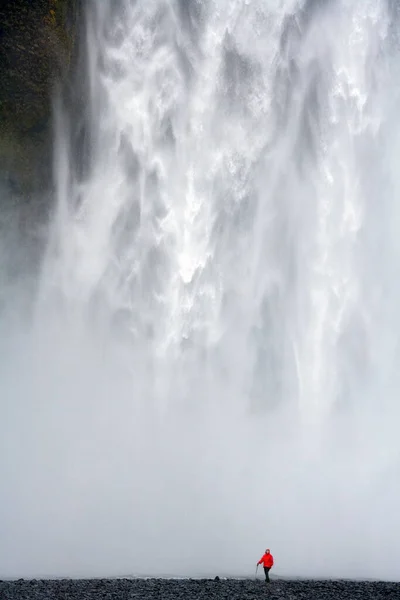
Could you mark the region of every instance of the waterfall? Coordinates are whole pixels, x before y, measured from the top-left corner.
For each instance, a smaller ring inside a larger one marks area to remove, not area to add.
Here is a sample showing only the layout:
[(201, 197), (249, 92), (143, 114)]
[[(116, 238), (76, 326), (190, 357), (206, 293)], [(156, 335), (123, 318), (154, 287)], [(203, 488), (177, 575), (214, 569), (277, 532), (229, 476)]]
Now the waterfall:
[[(250, 575), (265, 546), (273, 550), (278, 575), (397, 578), (400, 555), (399, 479), (400, 295), (399, 115), (400, 77), (398, 8), (387, 0), (87, 0), (85, 55), (79, 76), (82, 99), (74, 111), (62, 95), (55, 100), (54, 199), (46, 228), (21, 234), (15, 207), (2, 208), (0, 251), (1, 310), (0, 317), (0, 478), (3, 489), (0, 552), (1, 575), (140, 575), (179, 576)], [(39, 259), (30, 261), (36, 236), (45, 244)]]

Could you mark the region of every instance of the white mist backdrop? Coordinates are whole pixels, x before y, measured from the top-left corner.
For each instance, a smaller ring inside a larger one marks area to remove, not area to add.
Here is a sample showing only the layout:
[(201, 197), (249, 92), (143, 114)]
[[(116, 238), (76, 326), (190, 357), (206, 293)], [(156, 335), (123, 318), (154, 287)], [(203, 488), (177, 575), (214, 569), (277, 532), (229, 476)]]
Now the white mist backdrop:
[[(253, 575), (256, 562), (267, 545), (275, 556), (277, 575), (399, 578), (400, 440), (399, 436), (400, 320), (400, 220), (399, 17), (395, 3), (383, 0), (103, 0), (87, 4), (85, 62), (79, 75), (87, 92), (84, 114), (69, 112), (62, 97), (55, 104), (54, 199), (47, 226), (41, 228), (12, 202), (11, 193), (2, 189), (0, 256), (0, 447), (0, 571), (2, 576)], [(86, 118), (86, 169), (72, 139), (81, 120)], [(32, 250), (45, 242), (45, 249), (39, 262)]]

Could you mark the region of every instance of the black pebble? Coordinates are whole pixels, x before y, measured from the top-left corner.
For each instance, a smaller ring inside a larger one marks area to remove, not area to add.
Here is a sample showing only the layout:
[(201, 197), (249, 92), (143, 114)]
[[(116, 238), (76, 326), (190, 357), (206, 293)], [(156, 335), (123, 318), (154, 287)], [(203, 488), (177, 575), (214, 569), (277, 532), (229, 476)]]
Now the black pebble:
[[(186, 580), (146, 579), (49, 580), (34, 580), (0, 581), (0, 600), (159, 600), (250, 600), (270, 598), (279, 600), (400, 600), (400, 583), (386, 582), (330, 581), (297, 581), (273, 579), (270, 584), (266, 584), (262, 579), (222, 580), (217, 576), (213, 579), (190, 579)], [(220, 582), (217, 587), (214, 582)]]

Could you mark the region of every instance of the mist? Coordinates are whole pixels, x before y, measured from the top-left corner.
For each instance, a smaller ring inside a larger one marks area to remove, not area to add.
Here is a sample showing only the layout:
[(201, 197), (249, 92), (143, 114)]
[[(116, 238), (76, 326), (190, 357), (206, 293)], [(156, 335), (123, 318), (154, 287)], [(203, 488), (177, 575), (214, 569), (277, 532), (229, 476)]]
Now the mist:
[(0, 234), (0, 577), (178, 576), (250, 576), (266, 546), (272, 549), (275, 575), (398, 579), (400, 555), (400, 491), (399, 384), (400, 226), (398, 154), (400, 149), (398, 8), (390, 1), (244, 0), (88, 0), (79, 79), (83, 103), (70, 106), (71, 93), (58, 92), (54, 101), (54, 193), (49, 210), (16, 204), (8, 187), (1, 187)]

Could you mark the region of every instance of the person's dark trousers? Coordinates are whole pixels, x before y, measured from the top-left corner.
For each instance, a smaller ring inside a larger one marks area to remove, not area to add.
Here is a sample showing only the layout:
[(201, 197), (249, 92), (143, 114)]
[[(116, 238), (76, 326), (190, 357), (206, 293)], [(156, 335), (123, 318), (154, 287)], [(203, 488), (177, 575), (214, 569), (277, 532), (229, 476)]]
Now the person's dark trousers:
[(271, 567), (264, 567), (265, 579), (265, 580), (268, 584), (269, 582), (270, 584), (269, 573)]

